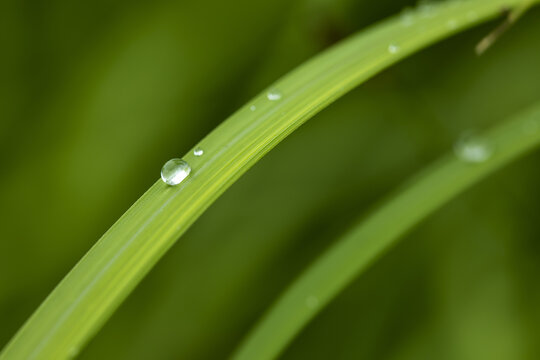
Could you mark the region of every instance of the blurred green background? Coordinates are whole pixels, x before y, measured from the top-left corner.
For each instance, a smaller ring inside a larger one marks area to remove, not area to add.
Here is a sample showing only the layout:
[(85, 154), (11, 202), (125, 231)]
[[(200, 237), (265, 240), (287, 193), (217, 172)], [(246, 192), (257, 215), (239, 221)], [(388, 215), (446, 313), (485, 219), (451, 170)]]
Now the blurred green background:
[[(0, 13), (0, 346), (4, 345), (79, 258), (158, 177), (161, 166), (169, 158), (181, 156), (228, 115), (284, 73), (335, 42), (414, 3), (403, 0), (273, 0), (129, 1), (1, 0)], [(540, 99), (540, 9), (533, 9), (483, 57), (474, 56), (474, 45), (499, 23), (488, 23), (430, 48), (381, 74), (327, 108), (272, 151), (216, 202), (171, 250), (81, 353), (81, 359), (225, 359), (263, 312), (300, 271), (391, 190), (445, 152), (464, 130), (484, 129)], [(540, 153), (532, 154), (477, 185), (420, 225), (325, 309), (288, 348), (282, 359), (540, 359), (540, 251), (538, 218), (540, 214)]]

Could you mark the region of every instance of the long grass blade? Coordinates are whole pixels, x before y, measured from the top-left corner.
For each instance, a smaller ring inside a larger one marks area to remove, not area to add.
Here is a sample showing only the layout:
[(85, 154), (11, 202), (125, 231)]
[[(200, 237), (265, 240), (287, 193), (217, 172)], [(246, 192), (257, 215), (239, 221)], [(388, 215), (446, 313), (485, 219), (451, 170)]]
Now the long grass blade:
[[(478, 146), (485, 146), (484, 151), (485, 161), (474, 163), (452, 153), (446, 156), (413, 179), (404, 189), (389, 198), (381, 207), (355, 226), (340, 240), (317, 260), (290, 286), (250, 333), (234, 355), (233, 360), (263, 359), (273, 359), (282, 352), (300, 330), (312, 319), (356, 277), (405, 233), (418, 223), (450, 200), (488, 175), (540, 145), (540, 103), (508, 122), (494, 129), (479, 139)], [(493, 153), (487, 157), (488, 151)]]
[[(231, 116), (198, 144), (204, 151), (204, 156), (198, 157), (189, 152), (184, 158), (192, 167), (191, 175), (178, 186), (170, 187), (158, 181), (112, 226), (59, 284), (9, 343), (0, 355), (0, 359), (63, 359), (73, 356), (100, 328), (119, 305), (161, 257), (218, 196), (259, 159), (290, 133), (327, 105), (367, 79), (401, 59), (451, 34), (497, 15), (502, 7), (511, 8), (523, 4), (526, 0), (469, 0), (421, 6), (418, 10), (386, 21), (358, 34), (317, 56), (281, 79)], [(268, 96), (269, 91), (275, 95)]]

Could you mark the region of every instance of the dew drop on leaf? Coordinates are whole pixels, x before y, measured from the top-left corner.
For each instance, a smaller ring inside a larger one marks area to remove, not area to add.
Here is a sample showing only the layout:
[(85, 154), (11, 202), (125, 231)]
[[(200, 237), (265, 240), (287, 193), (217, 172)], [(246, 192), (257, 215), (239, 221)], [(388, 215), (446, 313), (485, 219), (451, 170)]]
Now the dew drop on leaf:
[(256, 106), (254, 105), (252, 105), (249, 107), (250, 111), (255, 111), (256, 110)]
[(454, 149), (455, 154), (462, 160), (469, 163), (481, 163), (486, 161), (490, 159), (493, 153), (493, 146), (486, 140), (470, 133), (462, 135), (455, 144)]
[(271, 90), (267, 92), (267, 98), (271, 101), (277, 101), (281, 99), (282, 97), (282, 92), (277, 89), (271, 89)]
[(399, 52), (400, 48), (399, 46), (393, 43), (388, 46), (388, 52), (392, 54), (395, 54)]
[(202, 148), (198, 147), (194, 149), (193, 154), (198, 157), (202, 156), (204, 154), (204, 150)]
[(166, 162), (162, 168), (161, 173), (161, 177), (163, 181), (167, 184), (172, 186), (180, 184), (190, 173), (191, 169), (188, 163), (181, 159), (175, 158)]

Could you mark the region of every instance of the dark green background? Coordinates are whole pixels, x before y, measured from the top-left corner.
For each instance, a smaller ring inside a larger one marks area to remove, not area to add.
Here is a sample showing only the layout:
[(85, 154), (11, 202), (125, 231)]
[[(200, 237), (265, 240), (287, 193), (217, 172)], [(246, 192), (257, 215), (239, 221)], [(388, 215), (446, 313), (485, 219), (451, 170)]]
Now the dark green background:
[[(181, 156), (228, 115), (284, 73), (340, 39), (413, 4), (407, 1), (281, 0), (126, 1), (1, 0), (0, 9), (0, 347), (4, 345), (76, 261), (159, 176), (161, 165), (170, 158)], [(474, 45), (499, 23), (489, 23), (439, 44), (382, 73), (324, 110), (271, 152), (219, 199), (169, 252), (81, 354), (81, 359), (224, 359), (263, 312), (301, 270), (389, 192), (446, 151), (464, 130), (484, 129), (540, 99), (540, 10), (531, 11), (483, 57), (474, 56)], [(540, 359), (539, 154), (531, 154), (471, 189), (426, 221), (363, 275), (313, 321), (284, 354), (283, 359), (509, 359)]]

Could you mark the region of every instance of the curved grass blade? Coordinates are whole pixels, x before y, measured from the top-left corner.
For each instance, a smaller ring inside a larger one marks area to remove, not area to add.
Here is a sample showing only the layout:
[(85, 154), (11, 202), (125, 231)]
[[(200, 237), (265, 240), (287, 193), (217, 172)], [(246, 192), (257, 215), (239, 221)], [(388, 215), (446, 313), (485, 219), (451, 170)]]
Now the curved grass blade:
[(139, 282), (161, 257), (216, 198), (259, 159), (290, 133), (331, 102), (383, 69), (426, 46), (478, 22), (497, 15), (502, 7), (511, 8), (522, 4), (527, 0), (468, 0), (424, 6), (402, 18), (393, 18), (369, 29), (320, 54), (275, 83), (269, 91), (261, 94), (235, 113), (198, 144), (205, 154), (199, 157), (190, 152), (183, 158), (192, 166), (191, 176), (175, 188), (158, 181), (114, 224), (58, 285), (0, 354), (0, 359), (61, 359), (73, 356), (92, 337)]
[(534, 107), (501, 126), (496, 128), (477, 140), (477, 146), (481, 148), (469, 148), (468, 153), (471, 159), (462, 158), (468, 154), (456, 148), (456, 154), (447, 155), (413, 179), (404, 189), (389, 198), (381, 207), (355, 226), (339, 241), (316, 261), (289, 287), (250, 333), (233, 357), (234, 360), (256, 359), (263, 360), (276, 358), (309, 321), (334, 298), (355, 278), (411, 228), (456, 196), (491, 173), (540, 145), (540, 102)]

